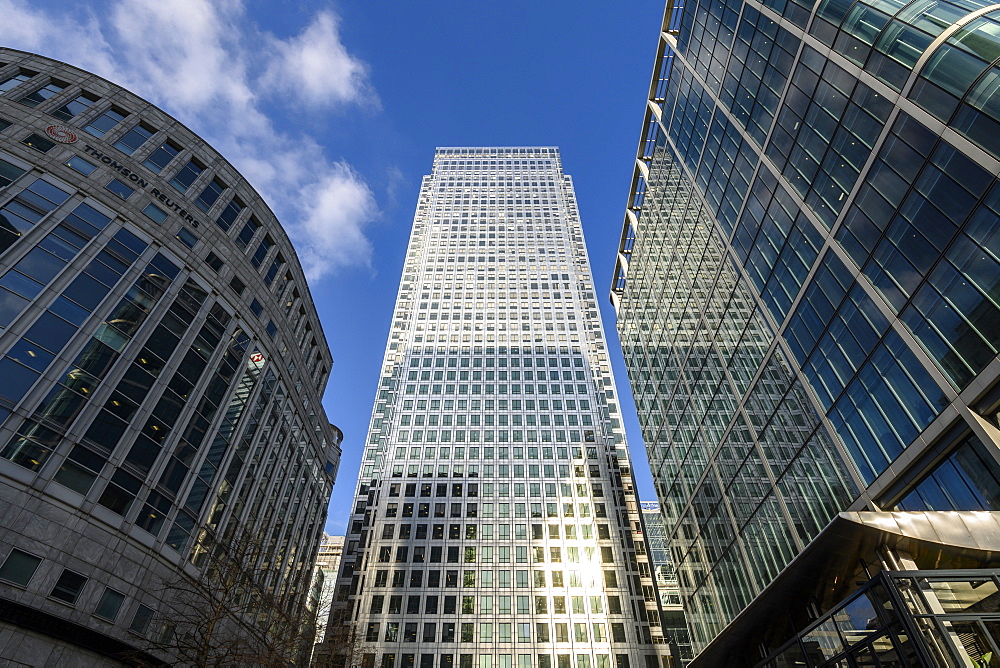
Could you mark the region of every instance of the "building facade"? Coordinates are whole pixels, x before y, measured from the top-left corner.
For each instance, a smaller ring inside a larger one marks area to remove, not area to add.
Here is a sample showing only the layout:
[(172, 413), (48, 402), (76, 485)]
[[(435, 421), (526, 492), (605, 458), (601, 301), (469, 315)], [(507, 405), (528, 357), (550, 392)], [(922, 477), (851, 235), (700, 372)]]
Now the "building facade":
[(672, 560), (667, 535), (666, 523), (661, 512), (659, 503), (645, 501), (640, 503), (648, 553), (656, 582), (660, 598), (664, 643), (669, 649), (663, 653), (669, 656), (673, 662), (669, 668), (674, 668), (686, 665), (692, 657), (689, 635), (683, 609), (678, 579)]
[(193, 612), (171, 597), (171, 583), (205, 581), (205, 566), (251, 535), (254, 545), (241, 549), (262, 595), (281, 596), (293, 611), (304, 603), (340, 453), (341, 432), (327, 422), (320, 400), (331, 366), (330, 354), (301, 269), (288, 238), (260, 197), (226, 160), (179, 122), (121, 87), (65, 64), (23, 52), (0, 50), (0, 420), (0, 655), (18, 665), (110, 665), (163, 642), (143, 659), (173, 661), (171, 630)]
[(317, 663), (322, 663), (320, 656), (330, 655), (332, 649), (323, 646), (333, 601), (337, 576), (345, 542), (345, 536), (332, 536), (324, 533), (317, 555), (313, 579), (313, 593), (309, 617), (315, 623), (313, 659)]
[(353, 620), (361, 640), (361, 666), (440, 668), (596, 668), (657, 666), (656, 642), (661, 642), (657, 598), (648, 561), (626, 444), (571, 179), (563, 173), (556, 148), (440, 148), (422, 184), (383, 365), (341, 569), (335, 612)]
[(669, 4), (664, 17), (611, 296), (697, 656), (691, 665), (993, 665), (998, 654), (995, 626), (982, 615), (996, 609), (997, 513), (1000, 508), (1000, 434), (997, 423), (1000, 335), (999, 90), (1000, 11), (984, 1), (690, 0)]

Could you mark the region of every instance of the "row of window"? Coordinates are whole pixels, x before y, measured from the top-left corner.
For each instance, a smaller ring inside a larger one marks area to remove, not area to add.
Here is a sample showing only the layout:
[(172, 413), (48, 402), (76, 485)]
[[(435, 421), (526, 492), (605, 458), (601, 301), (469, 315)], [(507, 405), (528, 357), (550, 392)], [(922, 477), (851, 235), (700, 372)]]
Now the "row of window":
[(551, 625), (538, 621), (534, 625), (534, 637), (532, 637), (532, 624), (528, 623), (449, 623), (440, 623), (440, 636), (438, 632), (439, 622), (424, 622), (418, 639), (418, 622), (386, 622), (384, 636), (379, 638), (380, 622), (368, 623), (365, 634), (365, 642), (399, 642), (450, 643), (454, 642), (509, 643), (514, 642), (512, 631), (517, 630), (516, 642), (527, 643), (533, 642), (542, 643), (584, 643), (627, 642), (624, 623), (610, 623), (612, 635), (608, 636), (608, 625), (602, 622), (586, 623), (555, 623)]
[[(581, 570), (552, 570), (548, 576), (545, 571), (513, 570), (479, 570), (480, 588), (526, 588), (551, 586), (556, 587), (583, 588), (595, 590), (607, 583), (613, 588), (618, 588), (618, 578), (615, 570), (599, 571), (595, 569)], [(395, 570), (391, 572), (391, 586), (389, 582), (390, 571), (376, 569), (372, 585), (376, 588), (441, 588), (441, 570), (426, 570), (426, 585), (423, 570), (411, 570), (407, 579), (407, 571)], [(476, 587), (474, 579), (476, 571), (464, 571), (461, 578), (459, 570), (446, 570), (444, 574), (444, 587), (449, 588), (458, 588), (460, 582), (465, 582), (465, 573), (471, 573), (472, 584), (463, 586)], [(609, 596), (609, 613), (614, 614), (622, 614), (617, 596)]]
[[(502, 483), (483, 483), (483, 496), (489, 498), (494, 497), (494, 484), (497, 498), (524, 497), (540, 498), (544, 496), (548, 498), (567, 498), (571, 501), (574, 495), (574, 486), (569, 483), (549, 483), (524, 483)], [(604, 486), (598, 482), (591, 482), (590, 485), (578, 483), (575, 486), (575, 496), (585, 498), (589, 496), (604, 497)], [(446, 484), (438, 482), (435, 497), (463, 497), (463, 483), (453, 483), (449, 491)], [(469, 482), (464, 491), (464, 496), (471, 498), (479, 497), (479, 484)], [(403, 516), (412, 516), (415, 503), (402, 503)], [(387, 512), (395, 513), (400, 504), (393, 502), (387, 505)], [(593, 477), (603, 478), (598, 466), (594, 465), (591, 472)], [(516, 477), (524, 477), (523, 465), (515, 465), (515, 471), (520, 468), (520, 476), (515, 472)], [(537, 469), (532, 477), (538, 477)], [(428, 504), (415, 504), (419, 506), (425, 506)]]
[[(501, 518), (544, 518), (572, 518), (576, 517), (587, 518), (591, 517), (591, 504), (587, 503), (574, 504), (570, 503), (513, 503), (483, 503), (482, 508), (482, 518), (491, 518), (495, 516)], [(433, 514), (429, 502), (420, 504), (403, 504), (402, 518), (411, 517), (424, 518), (465, 517), (469, 518), (480, 517), (480, 509), (478, 503), (468, 503), (464, 504), (458, 503), (433, 503)], [(593, 516), (597, 518), (607, 518), (606, 503), (594, 503), (593, 508)], [(384, 515), (389, 518), (396, 517), (397, 504), (388, 504)], [(402, 477), (402, 471), (397, 475), (394, 466), (393, 477)], [(412, 475), (408, 473), (408, 477), (416, 477), (415, 470)], [(513, 504), (513, 516), (510, 512)]]
[[(13, 548), (0, 567), (0, 580), (21, 587), (27, 587), (42, 561), (41, 557)], [(90, 579), (65, 567), (49, 593), (49, 598), (71, 606), (76, 604)], [(93, 612), (95, 616), (109, 622), (116, 622), (126, 598), (124, 594), (106, 586)], [(153, 609), (138, 603), (128, 627), (130, 631), (141, 634), (145, 633), (154, 614)]]
[[(270, 287), (285, 265), (285, 260), (279, 252), (268, 264), (265, 259), (274, 243), (270, 236), (264, 236), (251, 257), (251, 264), (264, 272), (263, 279), (266, 286)], [(157, 133), (157, 129), (141, 121), (114, 143), (115, 148), (131, 156)], [(120, 108), (112, 107), (83, 126), (87, 132), (100, 138), (117, 127), (129, 114)], [(142, 164), (158, 175), (184, 149), (168, 138)], [(169, 183), (183, 195), (207, 167), (194, 157), (188, 163), (180, 167)], [(207, 213), (229, 187), (215, 176), (193, 200), (196, 206)], [(51, 113), (61, 120), (67, 121), (90, 108), (99, 98), (85, 92)], [(233, 197), (216, 219), (216, 224), (224, 231), (228, 231), (247, 207), (237, 197)], [(60, 92), (66, 85), (54, 81), (18, 101), (29, 106), (35, 106)], [(245, 250), (261, 225), (254, 217), (250, 215), (234, 242)], [(0, 84), (0, 94), (8, 91), (34, 76), (34, 72), (20, 71)], [(113, 179), (104, 186), (120, 198), (127, 199), (135, 190), (118, 179)], [(44, 153), (56, 145), (46, 138), (33, 134), (21, 142)], [(159, 224), (167, 218), (166, 211), (150, 202), (143, 212)], [(69, 165), (87, 175), (97, 167), (83, 158), (75, 157)], [(189, 229), (181, 227), (176, 237), (187, 246), (194, 247), (198, 239)], [(280, 299), (292, 276), (288, 272), (280, 284), (276, 299)]]
[[(386, 595), (372, 595), (368, 614), (397, 614), (418, 615), (423, 614), (468, 615), (516, 614), (520, 615), (543, 614), (562, 614), (585, 615), (589, 614), (599, 615), (606, 614), (603, 596), (533, 596), (460, 596), (414, 595), (406, 596), (404, 613), (404, 597), (400, 595)], [(621, 598), (611, 595), (608, 599), (608, 614), (622, 614)], [(544, 572), (535, 572), (543, 577), (543, 584), (537, 586), (544, 587)], [(439, 611), (439, 598), (443, 599), (443, 605)], [(558, 572), (559, 580), (563, 573)], [(483, 575), (493, 572), (485, 571)]]
[[(444, 654), (383, 653), (378, 668), (417, 668), (419, 659), (419, 668), (513, 668), (516, 655), (516, 668), (632, 668), (628, 654), (596, 654), (592, 656), (588, 654), (577, 654), (575, 662), (572, 654), (556, 654), (554, 661), (552, 655), (544, 654), (502, 654), (495, 656), (491, 654)], [(376, 655), (372, 653), (362, 654), (361, 668), (376, 668)], [(658, 668), (658, 658), (646, 656), (646, 668)]]
[[(492, 380), (506, 381), (508, 377), (508, 372), (504, 370), (496, 371), (466, 371), (425, 371), (421, 372), (411, 371), (407, 373), (406, 381), (444, 381), (470, 381)], [(519, 371), (513, 370), (509, 372), (510, 381), (518, 381), (522, 379), (529, 381), (536, 380), (541, 381), (549, 380), (578, 381), (586, 381), (585, 371), (580, 370), (575, 372), (567, 371), (549, 371), (547, 377), (545, 371), (534, 372), (530, 370)]]
[[(498, 539), (506, 540), (511, 538), (511, 524), (465, 524), (463, 531), (463, 524), (448, 524), (447, 540), (459, 540), (463, 538), (473, 540), (479, 538), (486, 540)], [(543, 540), (546, 533), (543, 527), (548, 526), (547, 538), (555, 540), (560, 538), (560, 530), (566, 539), (577, 540), (577, 524), (569, 524), (515, 524), (513, 534), (514, 540), (528, 540), (528, 526), (531, 526), (531, 539), (536, 540)], [(406, 540), (412, 537), (418, 540), (430, 538), (436, 540), (445, 540), (445, 524), (398, 524), (398, 538)], [(396, 524), (388, 523), (383, 525), (381, 537), (385, 540), (391, 540), (396, 537)], [(592, 525), (583, 523), (580, 527), (579, 538), (587, 540), (593, 538)], [(610, 539), (610, 527), (606, 524), (597, 524), (598, 539)], [(355, 520), (350, 533), (360, 533), (363, 527), (363, 520)]]
[[(453, 441), (460, 443), (467, 441), (473, 443), (482, 441), (488, 443), (496, 441), (502, 443), (510, 441), (516, 442), (571, 443), (596, 442), (597, 431), (593, 430), (555, 430), (553, 440), (553, 431), (547, 429), (539, 431), (532, 429), (494, 430), (430, 430), (398, 431), (395, 437), (400, 442), (412, 441), (433, 443), (439, 440), (444, 443)], [(608, 420), (609, 427), (616, 428), (620, 426), (620, 422), (616, 417)]]
[[(477, 563), (477, 560), (486, 563), (493, 563), (495, 556), (498, 563), (510, 563), (511, 546), (469, 545), (462, 547), (453, 545), (447, 546), (434, 545), (426, 546), (401, 545), (394, 548), (384, 545), (378, 548), (377, 561), (381, 563), (407, 563), (411, 561), (410, 557), (412, 548), (412, 563)], [(532, 563), (563, 563), (563, 546), (552, 546), (547, 549), (543, 546), (522, 546), (514, 545), (514, 563), (528, 563), (529, 553)], [(595, 563), (599, 548), (600, 552), (600, 563), (615, 563), (613, 547), (603, 546), (597, 548), (590, 546), (565, 546), (566, 563)], [(465, 571), (467, 575), (472, 574), (463, 586), (475, 586), (475, 571)]]
[[(530, 460), (553, 460), (584, 459), (584, 452), (587, 460), (598, 460), (597, 448), (593, 446), (581, 447), (571, 447), (562, 446), (558, 447), (546, 446), (542, 447), (532, 446), (526, 448), (517, 446), (512, 448), (505, 446), (496, 447), (492, 446), (468, 446), (457, 446), (453, 448), (449, 447), (409, 447), (408, 455), (410, 459), (426, 458), (431, 459), (437, 457), (449, 459), (470, 459), (479, 460), (481, 452), (483, 460), (493, 460), (496, 452), (496, 459), (507, 460), (513, 452), (513, 459), (521, 460), (526, 458)], [(439, 417), (446, 425), (450, 423), (452, 416), (448, 415), (441, 416), (435, 415), (428, 416), (431, 426), (436, 425)], [(407, 448), (402, 447), (396, 447), (396, 459), (407, 459)], [(501, 464), (500, 475), (506, 477), (509, 473), (511, 464)], [(566, 464), (559, 464), (560, 477), (568, 477), (569, 473)], [(548, 469), (554, 464), (546, 464), (545, 477), (551, 477), (555, 475), (554, 470)], [(411, 488), (406, 486), (404, 496), (414, 496), (416, 491), (413, 487), (413, 494), (409, 493)], [(492, 425), (492, 415), (488, 414), (483, 417), (487, 420), (487, 426)], [(478, 424), (478, 415), (469, 415), (470, 420), (474, 420), (473, 424)], [(415, 415), (422, 425), (424, 415)], [(382, 424), (378, 422), (375, 426), (380, 428)], [(464, 415), (457, 415), (456, 418), (460, 417), (464, 418)], [(507, 416), (497, 416), (498, 419)], [(563, 417), (555, 415), (556, 419)], [(549, 417), (543, 414), (542, 418)], [(506, 404), (505, 399), (501, 404)], [(487, 400), (487, 404), (493, 403)], [(486, 410), (492, 410), (489, 406)], [(525, 465), (513, 465), (522, 467)], [(583, 475), (582, 471), (578, 477)]]
[(473, 394), (477, 395), (506, 394), (554, 394), (589, 394), (588, 385), (567, 383), (561, 384), (540, 382), (542, 383), (512, 383), (508, 384), (478, 383), (466, 383), (432, 384), (408, 384), (404, 386), (404, 393), (408, 395), (445, 394)]
[[(480, 483), (451, 483), (450, 488), (448, 483), (420, 483), (419, 498), (433, 497), (478, 497), (480, 493)], [(574, 493), (573, 483), (552, 483), (544, 483), (544, 495), (550, 497), (572, 497)], [(510, 496), (509, 483), (482, 483), (482, 495), (486, 497), (494, 496), (494, 490), (501, 496)], [(546, 480), (554, 477), (555, 469), (553, 465), (546, 465), (541, 469), (536, 465), (529, 465), (530, 477), (538, 478), (540, 470), (544, 470)], [(403, 497), (414, 498), (418, 496), (416, 483), (407, 483), (403, 488)], [(543, 483), (529, 483), (529, 496), (542, 497)], [(576, 483), (575, 488), (576, 496), (588, 497), (590, 491), (585, 483)], [(392, 483), (389, 487), (388, 497), (400, 497), (401, 483)], [(601, 478), (602, 474), (598, 464), (590, 464), (590, 477)], [(515, 483), (514, 496), (525, 496), (525, 488), (523, 483)], [(509, 465), (499, 465), (500, 477), (509, 477), (510, 470)], [(524, 465), (514, 465), (514, 477), (524, 477)], [(561, 477), (569, 478), (569, 465), (560, 465), (559, 469)], [(576, 477), (585, 477), (584, 467), (577, 464), (574, 468)], [(603, 492), (599, 493), (595, 492), (594, 496), (603, 496)], [(595, 486), (599, 487), (599, 483), (591, 483)]]

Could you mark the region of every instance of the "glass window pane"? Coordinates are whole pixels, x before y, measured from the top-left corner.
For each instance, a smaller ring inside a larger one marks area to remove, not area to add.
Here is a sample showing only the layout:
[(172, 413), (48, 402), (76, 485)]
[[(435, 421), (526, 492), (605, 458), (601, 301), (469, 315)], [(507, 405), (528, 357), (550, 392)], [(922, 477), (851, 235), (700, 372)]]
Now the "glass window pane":
[(22, 586), (26, 586), (35, 572), (38, 566), (42, 562), (40, 558), (34, 556), (13, 548), (7, 558), (0, 567), (0, 579)]

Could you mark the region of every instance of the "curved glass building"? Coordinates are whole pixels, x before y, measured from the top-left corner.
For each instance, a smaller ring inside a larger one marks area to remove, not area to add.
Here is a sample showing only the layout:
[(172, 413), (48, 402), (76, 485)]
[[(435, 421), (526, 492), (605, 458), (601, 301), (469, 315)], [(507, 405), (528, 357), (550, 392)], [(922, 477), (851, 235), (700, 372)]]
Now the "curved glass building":
[(977, 0), (692, 0), (667, 5), (611, 295), (696, 651), (693, 666), (997, 665), (998, 515), (1000, 508), (1000, 183), (1000, 6)]
[(331, 366), (330, 354), (301, 269), (289, 239), (262, 199), (226, 160), (184, 126), (149, 103), (99, 77), (56, 61), (0, 48), (0, 522), (0, 655), (28, 665), (51, 665), (67, 657), (101, 666), (162, 640), (169, 662), (170, 630), (160, 619), (185, 612), (165, 605), (173, 577), (204, 578), (203, 568), (222, 552), (252, 536), (253, 579), (292, 611), (303, 604), (340, 455), (341, 432), (328, 423), (320, 402)]

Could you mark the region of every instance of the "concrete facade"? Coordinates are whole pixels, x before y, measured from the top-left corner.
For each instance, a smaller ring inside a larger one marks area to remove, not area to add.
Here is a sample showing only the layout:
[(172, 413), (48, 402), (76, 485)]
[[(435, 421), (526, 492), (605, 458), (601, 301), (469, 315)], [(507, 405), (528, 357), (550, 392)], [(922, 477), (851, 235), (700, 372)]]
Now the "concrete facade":
[(341, 433), (328, 423), (320, 402), (332, 362), (301, 268), (285, 232), (256, 192), (222, 156), (173, 118), (122, 88), (74, 67), (27, 53), (0, 49), (0, 372), (0, 606), (0, 655), (32, 665), (64, 664), (66, 642), (113, 660), (148, 645), (168, 616), (162, 584), (182, 574), (197, 579), (212, 552), (252, 535), (262, 588), (299, 607), (303, 605), (340, 454)]

